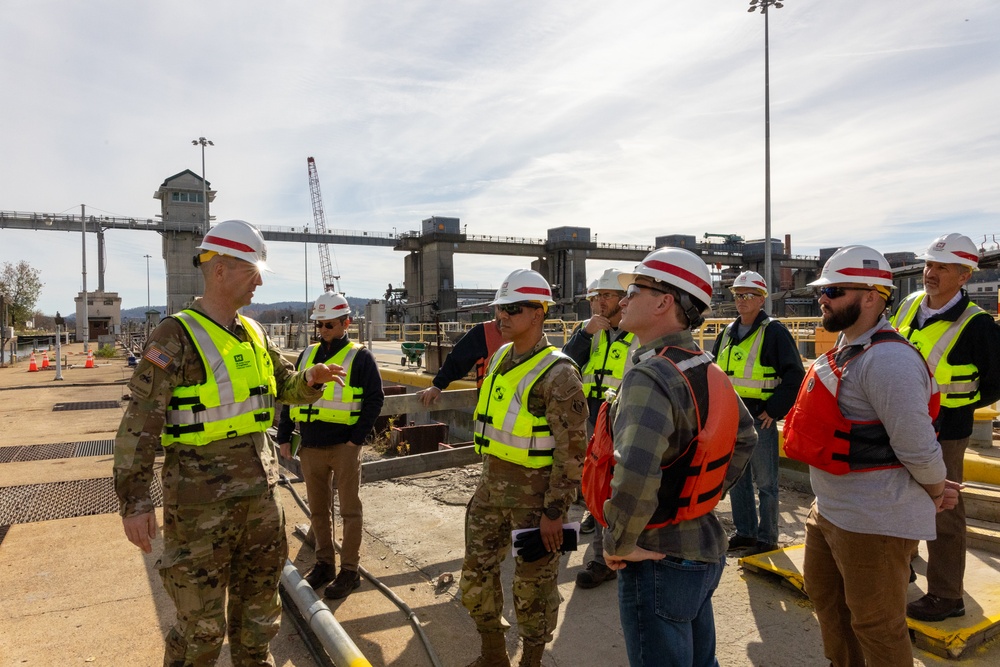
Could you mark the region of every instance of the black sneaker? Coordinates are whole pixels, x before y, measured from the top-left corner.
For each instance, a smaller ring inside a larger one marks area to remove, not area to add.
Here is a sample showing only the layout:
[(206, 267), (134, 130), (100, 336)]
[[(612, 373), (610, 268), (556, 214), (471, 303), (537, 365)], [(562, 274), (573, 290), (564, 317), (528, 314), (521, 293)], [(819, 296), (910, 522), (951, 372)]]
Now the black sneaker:
[(757, 542), (756, 538), (738, 535), (740, 534), (735, 533), (729, 538), (727, 551), (733, 551), (757, 546)]
[(585, 570), (578, 572), (576, 578), (576, 586), (582, 588), (587, 589), (594, 588), (607, 581), (613, 580), (617, 578), (617, 572), (609, 568), (603, 563), (596, 561), (590, 561)]
[(360, 574), (356, 571), (342, 568), (333, 583), (325, 589), (325, 597), (333, 599), (339, 599), (347, 597), (352, 591), (360, 586)]
[(929, 622), (939, 622), (951, 617), (965, 616), (964, 598), (952, 599), (943, 598), (930, 594), (926, 594), (921, 598), (907, 605), (906, 614), (909, 618)]
[(335, 579), (336, 573), (336, 568), (334, 564), (323, 562), (317, 562), (313, 568), (304, 578), (307, 583), (315, 590)]
[(749, 555), (753, 555), (760, 554), (775, 551), (780, 548), (778, 544), (761, 542), (757, 540), (754, 546)]
[(596, 528), (596, 520), (590, 512), (587, 512), (581, 523), (580, 530), (580, 534), (589, 534), (594, 532)]

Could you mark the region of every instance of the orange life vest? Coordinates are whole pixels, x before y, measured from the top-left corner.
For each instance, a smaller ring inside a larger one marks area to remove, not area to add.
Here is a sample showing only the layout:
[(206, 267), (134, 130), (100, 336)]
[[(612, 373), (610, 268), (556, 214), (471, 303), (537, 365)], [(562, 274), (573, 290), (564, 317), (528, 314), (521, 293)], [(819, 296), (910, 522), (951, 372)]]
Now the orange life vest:
[[(834, 475), (902, 467), (891, 446), (889, 435), (881, 421), (849, 420), (842, 414), (838, 401), (842, 375), (847, 365), (876, 344), (889, 343), (905, 344), (919, 354), (904, 338), (894, 331), (881, 330), (872, 335), (871, 342), (865, 345), (853, 345), (831, 350), (814, 362), (801, 385), (796, 401), (785, 422), (783, 431), (785, 455)], [(932, 377), (932, 390), (928, 410), (932, 420), (936, 419), (940, 405), (940, 395)]]
[(480, 388), (487, 373), (488, 363), (494, 352), (498, 349), (507, 341), (503, 339), (495, 320), (484, 324), (484, 332), (487, 352), (486, 356), (476, 361), (475, 366), (477, 388)]
[[(646, 529), (658, 528), (696, 518), (711, 512), (721, 499), (727, 470), (734, 451), (739, 417), (738, 398), (727, 375), (702, 351), (667, 346), (658, 354), (672, 365), (685, 379), (695, 408), (699, 431), (674, 460), (663, 466), (657, 507)], [(610, 404), (606, 403), (601, 406), (594, 433), (585, 456), (582, 484), (585, 501), (594, 518), (605, 526), (604, 503), (610, 498), (614, 464), (612, 432), (609, 420)]]

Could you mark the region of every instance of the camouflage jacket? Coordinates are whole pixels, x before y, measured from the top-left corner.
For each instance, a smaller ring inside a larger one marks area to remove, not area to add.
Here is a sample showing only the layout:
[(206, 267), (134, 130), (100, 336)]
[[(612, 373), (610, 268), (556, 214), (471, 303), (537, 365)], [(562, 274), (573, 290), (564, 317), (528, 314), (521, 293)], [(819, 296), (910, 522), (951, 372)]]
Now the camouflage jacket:
[[(131, 396), (116, 436), (114, 468), (114, 481), (122, 516), (126, 517), (153, 511), (154, 505), (150, 491), (154, 473), (154, 459), (161, 451), (160, 436), (168, 403), (175, 387), (202, 384), (207, 378), (199, 352), (182, 326), (175, 318), (167, 317), (153, 331), (128, 386)], [(172, 445), (165, 449), (162, 473), (163, 501), (165, 505), (209, 503), (233, 497), (259, 495), (277, 482), (278, 469), (274, 445), (265, 432), (216, 441), (204, 446)], [(323, 393), (307, 385), (303, 373), (294, 372), (293, 366), (282, 357), (272, 341), (267, 339), (268, 352), (274, 365), (278, 400), (308, 404), (318, 399)], [(240, 324), (231, 329), (240, 340), (248, 340), (248, 335)], [(190, 308), (204, 314), (198, 299)]]
[[(581, 376), (575, 364), (568, 359), (554, 363), (534, 385), (529, 393), (527, 404), (532, 415), (545, 416), (556, 442), (552, 466), (533, 470), (489, 455), (484, 456), (483, 473), (477, 493), (485, 504), (501, 507), (543, 508), (556, 507), (564, 513), (575, 498), (581, 475), (586, 446), (587, 403), (583, 393)], [(511, 353), (502, 361), (499, 371), (505, 372), (529, 358), (548, 345), (544, 335), (527, 354), (515, 356)]]

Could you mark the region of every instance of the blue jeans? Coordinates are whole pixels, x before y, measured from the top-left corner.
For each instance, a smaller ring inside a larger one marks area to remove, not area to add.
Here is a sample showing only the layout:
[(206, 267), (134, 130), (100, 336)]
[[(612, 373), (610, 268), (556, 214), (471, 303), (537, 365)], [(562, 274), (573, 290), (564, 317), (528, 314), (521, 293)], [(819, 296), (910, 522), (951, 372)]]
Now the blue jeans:
[(725, 556), (718, 562), (710, 563), (675, 559), (651, 560), (629, 563), (618, 575), (620, 616), (630, 667), (719, 667), (715, 657), (716, 637), (711, 597), (719, 583), (725, 562)]
[[(733, 518), (738, 535), (757, 539), (760, 543), (777, 544), (779, 535), (778, 524), (778, 475), (779, 459), (777, 423), (773, 422), (769, 428), (761, 428), (761, 421), (755, 418), (755, 429), (759, 438), (745, 473), (730, 490), (730, 494)], [(756, 486), (760, 505), (760, 517), (758, 522), (754, 486)]]

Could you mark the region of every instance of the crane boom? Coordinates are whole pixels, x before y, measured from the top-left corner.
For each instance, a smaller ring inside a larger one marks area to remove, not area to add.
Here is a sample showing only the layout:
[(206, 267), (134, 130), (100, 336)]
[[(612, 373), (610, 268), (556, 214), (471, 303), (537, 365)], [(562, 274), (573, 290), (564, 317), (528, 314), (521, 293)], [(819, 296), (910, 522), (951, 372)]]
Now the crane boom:
[[(307, 163), (311, 200), (316, 233), (325, 234), (327, 230), (318, 174), (314, 157), (307, 157)], [(340, 277), (333, 274), (330, 252), (327, 243), (318, 244), (322, 277), (325, 292), (339, 292), (337, 281)]]

